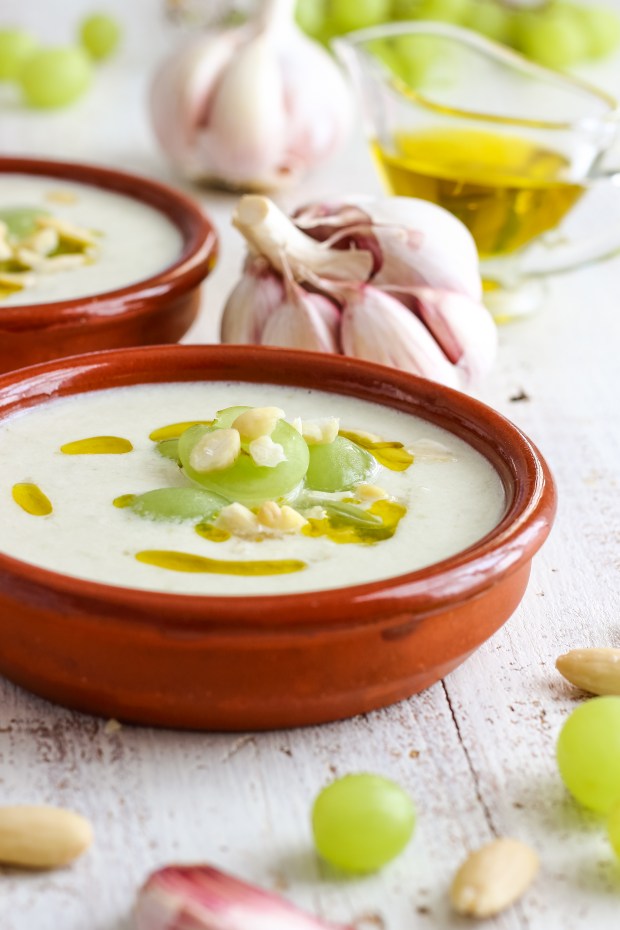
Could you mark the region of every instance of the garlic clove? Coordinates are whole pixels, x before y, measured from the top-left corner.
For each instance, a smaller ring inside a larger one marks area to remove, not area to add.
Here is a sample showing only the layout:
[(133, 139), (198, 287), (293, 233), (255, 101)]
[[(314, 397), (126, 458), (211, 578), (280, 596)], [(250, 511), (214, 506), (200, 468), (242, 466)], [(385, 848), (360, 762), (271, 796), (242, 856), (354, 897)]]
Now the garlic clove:
[(490, 313), (482, 304), (462, 294), (425, 288), (421, 288), (411, 291), (416, 300), (416, 311), (450, 360), (458, 366), (465, 384), (477, 382), (490, 371), (496, 356), (498, 339), (496, 326)]
[[(370, 215), (383, 256), (383, 263), (373, 282), (376, 286), (388, 285), (425, 286), (460, 292), (476, 300), (481, 300), (482, 290), (477, 249), (472, 236), (464, 224), (445, 209), (429, 201), (404, 197), (387, 197), (359, 203)], [(416, 234), (412, 239), (411, 230)]]
[(153, 873), (139, 892), (133, 914), (133, 930), (354, 930), (350, 927), (338, 926), (302, 912), (284, 899), (205, 865), (195, 866), (169, 866)]
[(247, 344), (259, 344), (265, 324), (271, 313), (281, 305), (284, 299), (284, 285), (281, 277), (271, 270), (269, 263), (260, 257), (252, 257), (246, 264), (242, 277), (229, 296), (224, 308), (221, 325), (221, 338), (224, 343)]
[(258, 36), (239, 48), (220, 78), (208, 114), (208, 122), (200, 137), (200, 151), (216, 176), (222, 176), (235, 185), (243, 186), (252, 183), (254, 178), (266, 176), (276, 172), (285, 146), (286, 120), (284, 108), (277, 103), (285, 97), (281, 73), (273, 54), (271, 39), (268, 34)]
[(420, 376), (454, 387), (458, 387), (458, 376), (456, 370), (422, 322), (397, 299), (369, 285), (348, 292), (342, 316), (342, 342), (345, 353), (391, 367), (396, 367)]
[(289, 296), (268, 319), (262, 333), (261, 343), (268, 346), (283, 347), (330, 353), (337, 353), (339, 349), (340, 312), (332, 301), (321, 295), (307, 292), (296, 286), (289, 286)]

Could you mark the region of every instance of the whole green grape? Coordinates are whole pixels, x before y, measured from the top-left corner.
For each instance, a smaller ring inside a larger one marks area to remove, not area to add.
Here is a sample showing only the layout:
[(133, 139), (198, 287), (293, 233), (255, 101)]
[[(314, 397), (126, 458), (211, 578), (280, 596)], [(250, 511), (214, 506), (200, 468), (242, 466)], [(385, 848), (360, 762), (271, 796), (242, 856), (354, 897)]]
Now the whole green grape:
[(364, 28), (388, 21), (390, 17), (390, 0), (330, 0), (328, 7), (329, 12), (328, 21), (337, 31), (346, 32)]
[(324, 29), (327, 9), (324, 0), (297, 0), (295, 14), (297, 23), (303, 31), (313, 37), (320, 35)]
[(478, 0), (477, 3), (472, 4), (464, 24), (468, 27), (492, 39), (501, 43), (509, 44), (512, 37), (513, 16), (510, 10), (494, 0)]
[(33, 53), (37, 49), (39, 44), (35, 37), (22, 29), (0, 29), (0, 81), (10, 81), (17, 80), (24, 63)]
[(560, 733), (557, 745), (557, 759), (560, 773), (565, 785), (577, 800), (586, 807), (606, 814), (616, 803), (620, 803), (620, 696), (605, 696), (592, 699), (578, 707), (566, 721)]
[(615, 853), (620, 859), (620, 804), (616, 804), (611, 810), (608, 816), (607, 823), (608, 838)]
[(513, 40), (516, 48), (533, 60), (548, 67), (559, 69), (567, 68), (586, 57), (588, 48), (586, 35), (581, 25), (578, 13), (572, 5), (553, 4), (548, 10), (544, 8), (538, 11), (521, 11), (515, 14)]
[(77, 100), (89, 87), (92, 76), (92, 67), (89, 57), (81, 48), (75, 47), (44, 48), (29, 57), (20, 72), (20, 81), (25, 101), (28, 105), (38, 108), (50, 108), (64, 106)]
[(614, 10), (602, 7), (588, 5), (577, 7), (578, 16), (582, 26), (587, 47), (587, 56), (597, 58), (607, 55), (616, 49), (620, 43), (620, 18)]
[(121, 36), (121, 28), (117, 20), (105, 13), (93, 13), (81, 22), (79, 33), (81, 44), (93, 59), (98, 61), (103, 60), (111, 56), (118, 46)]
[(306, 487), (311, 490), (327, 492), (336, 492), (350, 489), (360, 483), (367, 481), (376, 469), (376, 464), (372, 455), (364, 449), (344, 437), (339, 436), (330, 444), (309, 446), (309, 463), (306, 475)]
[(333, 782), (320, 793), (314, 803), (311, 816), (314, 839), (317, 850), (326, 861), (345, 872), (361, 874), (378, 870), (401, 852), (410, 840), (415, 826), (415, 810), (409, 795), (395, 782), (377, 775), (363, 773), (348, 775)]
[[(472, 0), (421, 0), (417, 8), (416, 17), (421, 19), (454, 23), (464, 23), (470, 15), (472, 4)], [(474, 3), (479, 0), (473, 0)]]

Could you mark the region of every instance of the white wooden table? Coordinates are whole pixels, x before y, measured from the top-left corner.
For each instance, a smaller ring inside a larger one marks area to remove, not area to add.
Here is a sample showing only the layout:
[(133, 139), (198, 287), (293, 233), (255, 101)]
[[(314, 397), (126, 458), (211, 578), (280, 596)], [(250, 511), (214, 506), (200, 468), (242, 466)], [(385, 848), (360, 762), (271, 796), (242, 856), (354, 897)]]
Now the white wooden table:
[[(0, 681), (0, 803), (51, 803), (78, 809), (94, 821), (97, 842), (87, 856), (68, 870), (42, 875), (0, 871), (0, 930), (127, 930), (135, 890), (152, 869), (174, 860), (206, 860), (289, 895), (295, 901), (335, 921), (354, 922), (360, 930), (402, 930), (467, 926), (450, 913), (446, 892), (454, 871), (468, 850), (497, 835), (516, 835), (538, 849), (543, 864), (541, 875), (522, 903), (486, 925), (494, 930), (613, 930), (620, 922), (620, 868), (608, 847), (602, 824), (577, 809), (564, 792), (554, 762), (554, 745), (561, 723), (582, 698), (554, 672), (555, 656), (576, 646), (620, 645), (620, 376), (620, 259), (554, 279), (544, 311), (531, 320), (502, 329), (499, 362), (480, 396), (511, 418), (537, 442), (551, 464), (559, 485), (560, 513), (552, 537), (536, 560), (528, 594), (509, 623), (446, 681), (390, 709), (342, 723), (305, 730), (254, 735), (216, 735), (129, 728), (112, 733), (105, 722), (58, 708)], [(148, 73), (168, 41), (157, 0), (107, 0), (128, 28), (125, 48), (115, 63), (103, 68), (89, 97), (68, 111), (36, 116), (22, 111), (0, 94), (0, 150), (105, 162), (173, 180), (151, 140), (143, 100)], [(405, 853), (376, 877), (348, 881), (334, 877), (313, 855), (309, 825), (309, 807), (318, 790), (335, 776), (362, 770), (384, 773), (411, 791), (419, 816), (415, 837)], [(194, 190), (216, 221), (222, 236), (221, 262), (207, 285), (202, 315), (189, 337), (191, 341), (215, 341), (222, 302), (238, 270), (243, 249), (228, 223), (233, 197)], [(341, 192), (378, 189), (364, 146), (358, 138), (349, 150), (287, 200), (291, 203)], [(32, 24), (48, 41), (66, 39), (74, 19), (91, 6), (90, 0), (3, 0), (1, 20)], [(613, 89), (620, 62), (592, 73)], [(528, 400), (511, 400), (523, 390)]]

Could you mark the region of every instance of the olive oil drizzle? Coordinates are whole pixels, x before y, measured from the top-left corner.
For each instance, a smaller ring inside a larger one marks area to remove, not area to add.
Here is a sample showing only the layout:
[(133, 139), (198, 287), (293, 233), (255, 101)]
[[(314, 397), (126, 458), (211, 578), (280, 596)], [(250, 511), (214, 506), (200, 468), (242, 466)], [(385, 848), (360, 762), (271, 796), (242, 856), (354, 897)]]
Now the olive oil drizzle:
[(406, 450), (402, 443), (395, 441), (372, 441), (365, 436), (354, 431), (340, 430), (339, 435), (367, 450), (380, 464), (393, 471), (403, 471), (408, 469), (414, 460), (413, 454)]
[(408, 510), (405, 506), (395, 501), (381, 500), (374, 503), (366, 512), (379, 519), (374, 523), (370, 522), (355, 521), (336, 510), (328, 510), (323, 518), (310, 518), (307, 525), (302, 528), (302, 534), (309, 537), (326, 537), (338, 544), (354, 544), (371, 545), (394, 536), (399, 523)]
[(231, 534), (228, 532), (212, 524), (206, 523), (200, 523), (195, 526), (195, 532), (203, 538), (216, 543), (224, 542), (231, 538)]
[(112, 502), (116, 508), (123, 509), (129, 507), (132, 505), (137, 495), (130, 493), (116, 497)]
[(137, 553), (135, 557), (139, 562), (172, 571), (191, 573), (197, 573), (220, 574), (242, 576), (262, 576), (288, 574), (304, 570), (308, 565), (304, 562), (292, 559), (259, 561), (248, 561), (216, 560), (197, 555), (170, 550), (144, 550)]
[(214, 420), (199, 420), (197, 421), (187, 421), (170, 424), (153, 430), (149, 435), (149, 439), (155, 442), (159, 442), (164, 440), (177, 439), (189, 428), (199, 425), (211, 426)]
[(13, 499), (18, 506), (27, 513), (34, 516), (47, 516), (53, 512), (53, 507), (49, 499), (37, 485), (32, 483), (16, 483), (12, 489), (12, 495)]
[(133, 451), (133, 446), (131, 442), (125, 438), (113, 436), (97, 436), (82, 439), (63, 444), (59, 449), (63, 454), (72, 455), (113, 454), (124, 454)]

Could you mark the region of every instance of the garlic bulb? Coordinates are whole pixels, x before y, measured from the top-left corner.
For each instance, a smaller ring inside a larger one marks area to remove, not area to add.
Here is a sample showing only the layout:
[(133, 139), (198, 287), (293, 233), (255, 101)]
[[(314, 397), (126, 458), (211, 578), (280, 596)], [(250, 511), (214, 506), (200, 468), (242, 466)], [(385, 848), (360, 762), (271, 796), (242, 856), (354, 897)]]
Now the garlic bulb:
[(353, 930), (323, 921), (301, 911), (280, 897), (248, 884), (208, 866), (172, 866), (158, 870), (151, 875), (139, 893), (133, 915), (134, 930)]
[[(466, 387), (478, 381), (492, 367), (498, 339), (493, 319), (481, 302), (482, 289), (475, 246), (467, 229), (453, 215), (431, 203), (401, 197), (305, 206), (290, 220), (266, 197), (246, 194), (238, 204), (232, 221), (248, 242), (249, 255), (242, 278), (224, 307), (221, 333), (223, 342), (254, 343), (347, 354), (403, 370), (455, 387)], [(267, 282), (256, 279), (256, 262), (269, 269)], [(282, 293), (276, 294), (274, 281), (281, 283)]]
[(261, 0), (254, 18), (240, 26), (212, 30), (177, 49), (159, 68), (152, 85), (151, 102), (152, 123), (159, 142), (175, 166), (190, 179), (215, 181), (227, 186), (256, 190), (277, 188), (298, 181), (309, 169), (332, 154), (344, 140), (350, 127), (352, 108), (350, 91), (337, 65), (322, 47), (305, 36), (293, 22), (295, 0)]

